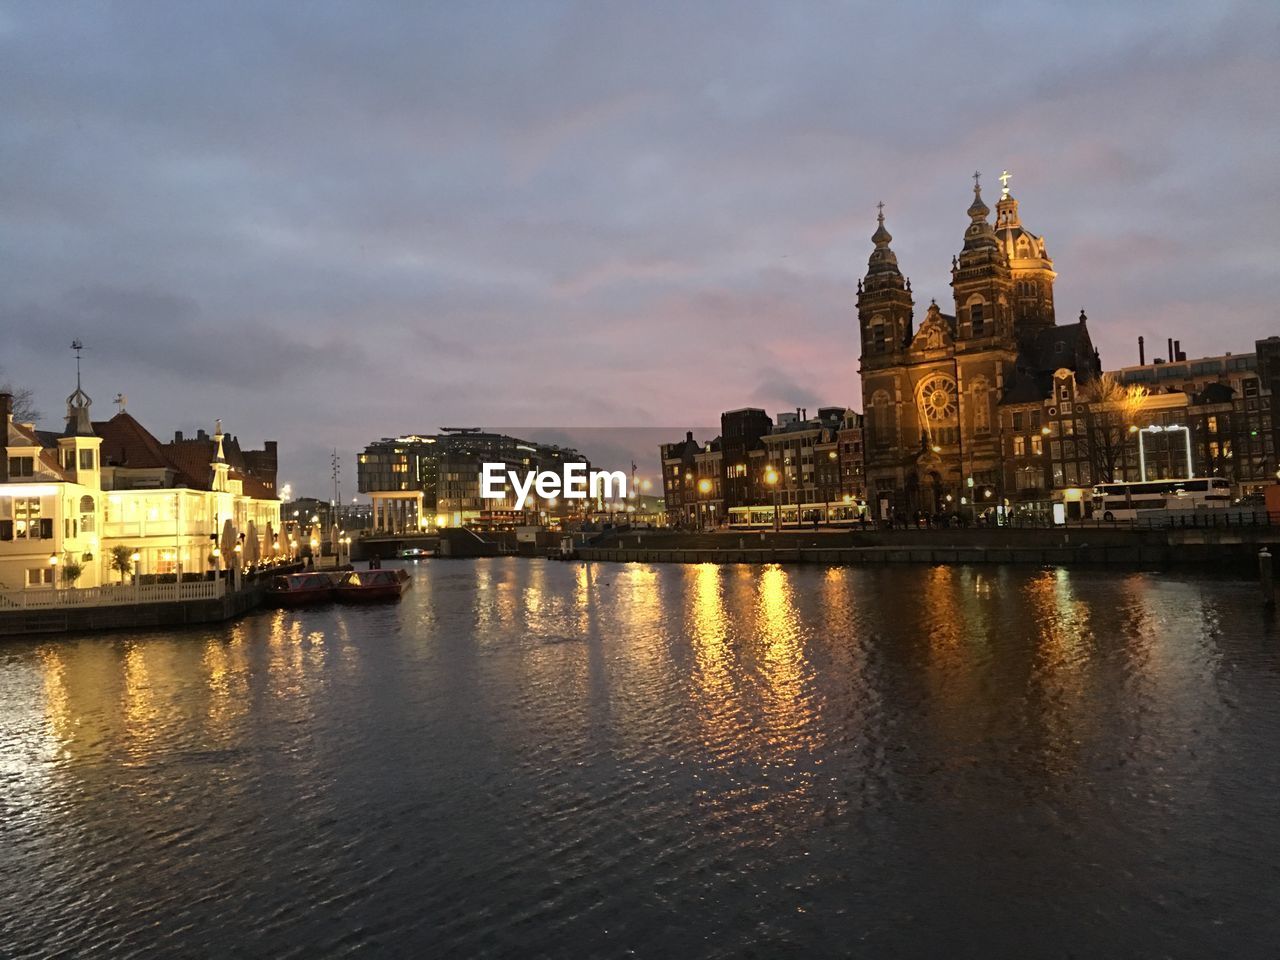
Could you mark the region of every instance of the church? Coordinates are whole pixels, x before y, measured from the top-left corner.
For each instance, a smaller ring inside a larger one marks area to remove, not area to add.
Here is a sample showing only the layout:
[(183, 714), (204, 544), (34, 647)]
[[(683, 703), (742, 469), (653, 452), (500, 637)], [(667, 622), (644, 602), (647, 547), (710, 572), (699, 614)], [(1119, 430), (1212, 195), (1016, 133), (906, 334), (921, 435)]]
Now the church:
[(980, 175), (976, 174), (961, 250), (953, 259), (951, 277), (954, 312), (946, 313), (933, 300), (917, 328), (911, 283), (900, 270), (881, 204), (867, 271), (858, 288), (857, 305), (861, 343), (860, 371), (863, 391), (865, 479), (869, 509), (878, 519), (955, 512), (970, 520), (995, 510), (1044, 509), (1055, 487), (1090, 483), (1087, 462), (1065, 464), (1046, 456), (1045, 440), (1075, 431), (1074, 396), (1102, 373), (1100, 362), (1089, 336), (1084, 312), (1074, 324), (1058, 325), (1054, 305), (1055, 269), (1043, 239), (1023, 226), (1006, 172), (994, 222), (981, 193)]

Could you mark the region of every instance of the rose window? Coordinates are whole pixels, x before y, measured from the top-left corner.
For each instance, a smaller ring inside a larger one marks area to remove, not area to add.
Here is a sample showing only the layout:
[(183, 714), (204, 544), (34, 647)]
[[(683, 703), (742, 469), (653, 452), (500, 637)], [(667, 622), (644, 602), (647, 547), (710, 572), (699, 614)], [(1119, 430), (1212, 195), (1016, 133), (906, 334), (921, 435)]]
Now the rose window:
[(930, 421), (943, 422), (954, 419), (957, 411), (957, 397), (954, 383), (944, 378), (934, 378), (926, 383), (921, 392), (921, 400), (925, 414)]

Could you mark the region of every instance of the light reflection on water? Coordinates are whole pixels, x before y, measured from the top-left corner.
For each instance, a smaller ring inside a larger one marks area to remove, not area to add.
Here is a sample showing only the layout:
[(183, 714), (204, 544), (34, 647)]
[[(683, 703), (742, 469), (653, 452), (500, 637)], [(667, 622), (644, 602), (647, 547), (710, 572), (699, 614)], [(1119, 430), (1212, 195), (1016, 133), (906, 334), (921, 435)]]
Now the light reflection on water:
[(416, 565), (416, 585), (399, 607), (260, 613), (224, 629), (6, 642), (0, 657), (0, 956), (342, 955), (368, 947), (379, 955), (668, 955), (1067, 956), (1270, 956), (1280, 912), (1280, 642), (1247, 584), (1126, 573), (954, 567), (853, 568), (559, 564), (506, 559)]

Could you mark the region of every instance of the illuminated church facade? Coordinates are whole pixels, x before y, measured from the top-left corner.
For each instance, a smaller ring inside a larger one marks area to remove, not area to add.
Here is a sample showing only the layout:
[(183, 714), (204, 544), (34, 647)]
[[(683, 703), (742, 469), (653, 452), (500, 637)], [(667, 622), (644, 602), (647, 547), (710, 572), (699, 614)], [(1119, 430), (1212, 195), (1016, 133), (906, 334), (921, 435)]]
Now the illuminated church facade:
[[(1047, 500), (1051, 489), (1069, 483), (1090, 483), (1085, 461), (1071, 468), (1072, 478), (1052, 476), (1045, 447), (1050, 431), (1074, 430), (1074, 395), (1102, 372), (1082, 313), (1075, 324), (1058, 325), (1054, 306), (1055, 269), (1042, 238), (1024, 227), (1005, 173), (993, 225), (977, 173), (961, 249), (953, 259), (951, 283), (955, 312), (946, 313), (933, 301), (917, 327), (911, 283), (900, 270), (881, 208), (866, 275), (859, 284), (857, 304), (861, 345), (860, 369), (864, 404), (865, 465), (868, 505), (876, 517), (960, 511), (968, 503), (974, 514), (1005, 504)], [(1065, 404), (1054, 402), (1061, 391)]]

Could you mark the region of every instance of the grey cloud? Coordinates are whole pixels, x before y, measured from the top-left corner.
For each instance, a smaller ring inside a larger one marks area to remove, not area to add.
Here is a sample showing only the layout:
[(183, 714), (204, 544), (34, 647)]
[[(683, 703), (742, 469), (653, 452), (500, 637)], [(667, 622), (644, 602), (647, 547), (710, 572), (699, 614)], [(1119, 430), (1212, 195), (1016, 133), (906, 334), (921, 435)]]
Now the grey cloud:
[(971, 171), (1010, 168), (1028, 227), (1045, 234), (1059, 271), (1058, 301), (1067, 315), (1085, 305), (1105, 363), (1128, 361), (1136, 332), (1204, 341), (1202, 311), (1211, 304), (1217, 341), (1243, 351), (1265, 333), (1280, 264), (1275, 233), (1280, 122), (1269, 95), (1280, 84), (1279, 9), (1251, 3), (1162, 5), (999, 3), (974, 9), (927, 4), (747, 3), (266, 5), (255, 3), (0, 7), (0, 213), (0, 314), (9, 376), (32, 385), (47, 412), (67, 394), (69, 336), (85, 337), (92, 376), (179, 423), (204, 423), (215, 409), (245, 421), (241, 435), (278, 435), (291, 479), (325, 488), (318, 450), (441, 422), (635, 423), (714, 422), (721, 410), (751, 402), (778, 408), (858, 401), (854, 288), (869, 255), (876, 200), (885, 199), (898, 256), (921, 301), (947, 302), (950, 258), (962, 241)]

